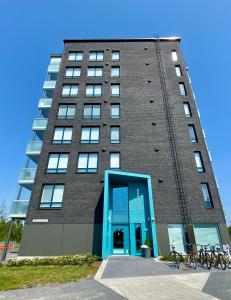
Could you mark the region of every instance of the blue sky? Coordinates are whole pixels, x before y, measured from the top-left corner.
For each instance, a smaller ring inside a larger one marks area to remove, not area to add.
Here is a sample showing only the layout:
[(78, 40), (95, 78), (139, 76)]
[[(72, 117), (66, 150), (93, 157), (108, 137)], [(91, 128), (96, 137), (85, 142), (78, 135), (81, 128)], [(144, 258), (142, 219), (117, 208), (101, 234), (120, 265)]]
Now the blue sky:
[(230, 64), (231, 42), (230, 26), (231, 14), (231, 2), (227, 0), (188, 0), (164, 0), (160, 1), (148, 0), (121, 0), (113, 1), (105, 0), (89, 1), (63, 0), (41, 0), (37, 1), (25, 0), (1, 0), (0, 18), (1, 58), (0, 80), (2, 93), (1, 98), (1, 108), (0, 129), (1, 139), (0, 200), (5, 199), (9, 203), (16, 197), (18, 173), (25, 162), (25, 151), (27, 143), (32, 135), (31, 127), (33, 119), (37, 114), (37, 104), (41, 95), (50, 53), (61, 53), (63, 48), (63, 38), (133, 37), (147, 37), (175, 35), (181, 36), (184, 55), (188, 66), (201, 115), (203, 127), (206, 133), (208, 145), (213, 158), (213, 167), (220, 186), (220, 193), (228, 220), (231, 221), (230, 180), (231, 158), (230, 152), (231, 144), (231, 122), (228, 121), (231, 114), (230, 85)]

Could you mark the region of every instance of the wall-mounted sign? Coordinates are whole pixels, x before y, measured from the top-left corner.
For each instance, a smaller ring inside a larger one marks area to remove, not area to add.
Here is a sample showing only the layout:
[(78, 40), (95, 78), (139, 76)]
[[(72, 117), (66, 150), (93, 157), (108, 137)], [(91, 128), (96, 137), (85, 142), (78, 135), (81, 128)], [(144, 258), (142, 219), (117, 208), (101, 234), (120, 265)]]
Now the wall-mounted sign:
[(48, 219), (33, 219), (32, 222), (35, 223), (47, 223), (48, 221)]

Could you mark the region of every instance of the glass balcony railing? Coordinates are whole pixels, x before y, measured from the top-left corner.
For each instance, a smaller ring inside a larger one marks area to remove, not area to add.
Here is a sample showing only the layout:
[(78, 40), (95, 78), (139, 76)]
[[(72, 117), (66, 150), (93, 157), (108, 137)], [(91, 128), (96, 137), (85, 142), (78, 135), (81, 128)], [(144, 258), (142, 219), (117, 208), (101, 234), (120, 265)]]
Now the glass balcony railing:
[(41, 141), (30, 141), (27, 146), (26, 153), (27, 154), (31, 153), (32, 154), (39, 154), (41, 153), (42, 143)]
[(32, 127), (33, 131), (35, 131), (38, 137), (42, 140), (45, 132), (48, 120), (49, 119), (43, 118), (35, 118)]
[(34, 120), (32, 128), (33, 126), (33, 130), (45, 130), (47, 125), (47, 122), (48, 120), (44, 118), (38, 118), (34, 119)]
[(33, 185), (36, 172), (37, 169), (35, 168), (24, 168), (20, 171), (18, 183), (22, 186), (30, 190), (32, 189), (32, 185)]
[(59, 72), (60, 64), (49, 64), (48, 67), (48, 73), (58, 73)]
[(42, 145), (43, 144), (42, 141), (30, 141), (27, 146), (26, 151), (26, 155), (32, 160), (36, 163), (38, 163), (38, 160), (41, 153)]
[(54, 89), (56, 84), (56, 80), (47, 80), (44, 82), (43, 89)]
[(49, 114), (52, 102), (52, 98), (42, 98), (39, 100), (38, 107), (40, 110), (43, 116), (47, 118)]
[(41, 98), (39, 101), (38, 108), (41, 109), (46, 109), (51, 107), (52, 102), (52, 98)]
[(26, 217), (26, 215), (28, 208), (29, 204), (29, 200), (14, 200), (12, 203), (10, 211), (10, 217), (13, 218), (22, 218), (22, 219)]

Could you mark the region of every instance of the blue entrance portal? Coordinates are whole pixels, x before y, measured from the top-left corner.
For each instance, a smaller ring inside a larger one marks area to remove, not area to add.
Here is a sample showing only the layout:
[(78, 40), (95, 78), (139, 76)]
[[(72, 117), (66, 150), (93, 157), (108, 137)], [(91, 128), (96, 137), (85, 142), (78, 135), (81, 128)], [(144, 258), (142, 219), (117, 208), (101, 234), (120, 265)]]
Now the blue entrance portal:
[(149, 237), (152, 243), (154, 256), (158, 256), (154, 214), (151, 181), (151, 177), (147, 175), (107, 170), (105, 171), (104, 202), (103, 240), (102, 243), (102, 257), (105, 258), (110, 255), (141, 255), (141, 245), (145, 243), (146, 237)]

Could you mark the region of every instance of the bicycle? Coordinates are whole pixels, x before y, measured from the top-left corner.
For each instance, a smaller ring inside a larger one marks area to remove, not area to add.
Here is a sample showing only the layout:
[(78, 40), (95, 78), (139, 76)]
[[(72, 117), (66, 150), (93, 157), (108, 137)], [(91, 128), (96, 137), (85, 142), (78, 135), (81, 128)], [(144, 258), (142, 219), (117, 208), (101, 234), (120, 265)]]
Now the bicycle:
[(226, 262), (226, 261), (223, 254), (222, 253), (220, 244), (215, 244), (215, 246), (211, 246), (211, 260), (212, 264), (213, 264), (218, 267), (219, 264), (221, 268), (223, 270), (225, 270), (227, 265)]
[(200, 264), (203, 266), (205, 263), (206, 265), (206, 266), (210, 271), (211, 267), (211, 257), (208, 250), (209, 244), (207, 245), (198, 245), (198, 244), (195, 246), (200, 246), (199, 255), (198, 254)]
[(182, 258), (181, 254), (176, 251), (174, 245), (171, 245), (171, 251), (169, 255), (171, 258), (172, 256), (173, 261), (174, 261), (177, 268), (179, 269), (180, 263), (182, 262)]
[(197, 268), (197, 255), (193, 248), (193, 244), (187, 244), (186, 242), (187, 252), (186, 250), (187, 254), (185, 256), (185, 265), (188, 266), (192, 267), (195, 271)]
[(231, 256), (230, 249), (231, 251), (230, 246), (229, 244), (224, 244), (223, 247), (224, 258), (226, 262), (227, 267), (229, 268), (230, 265), (231, 267)]

